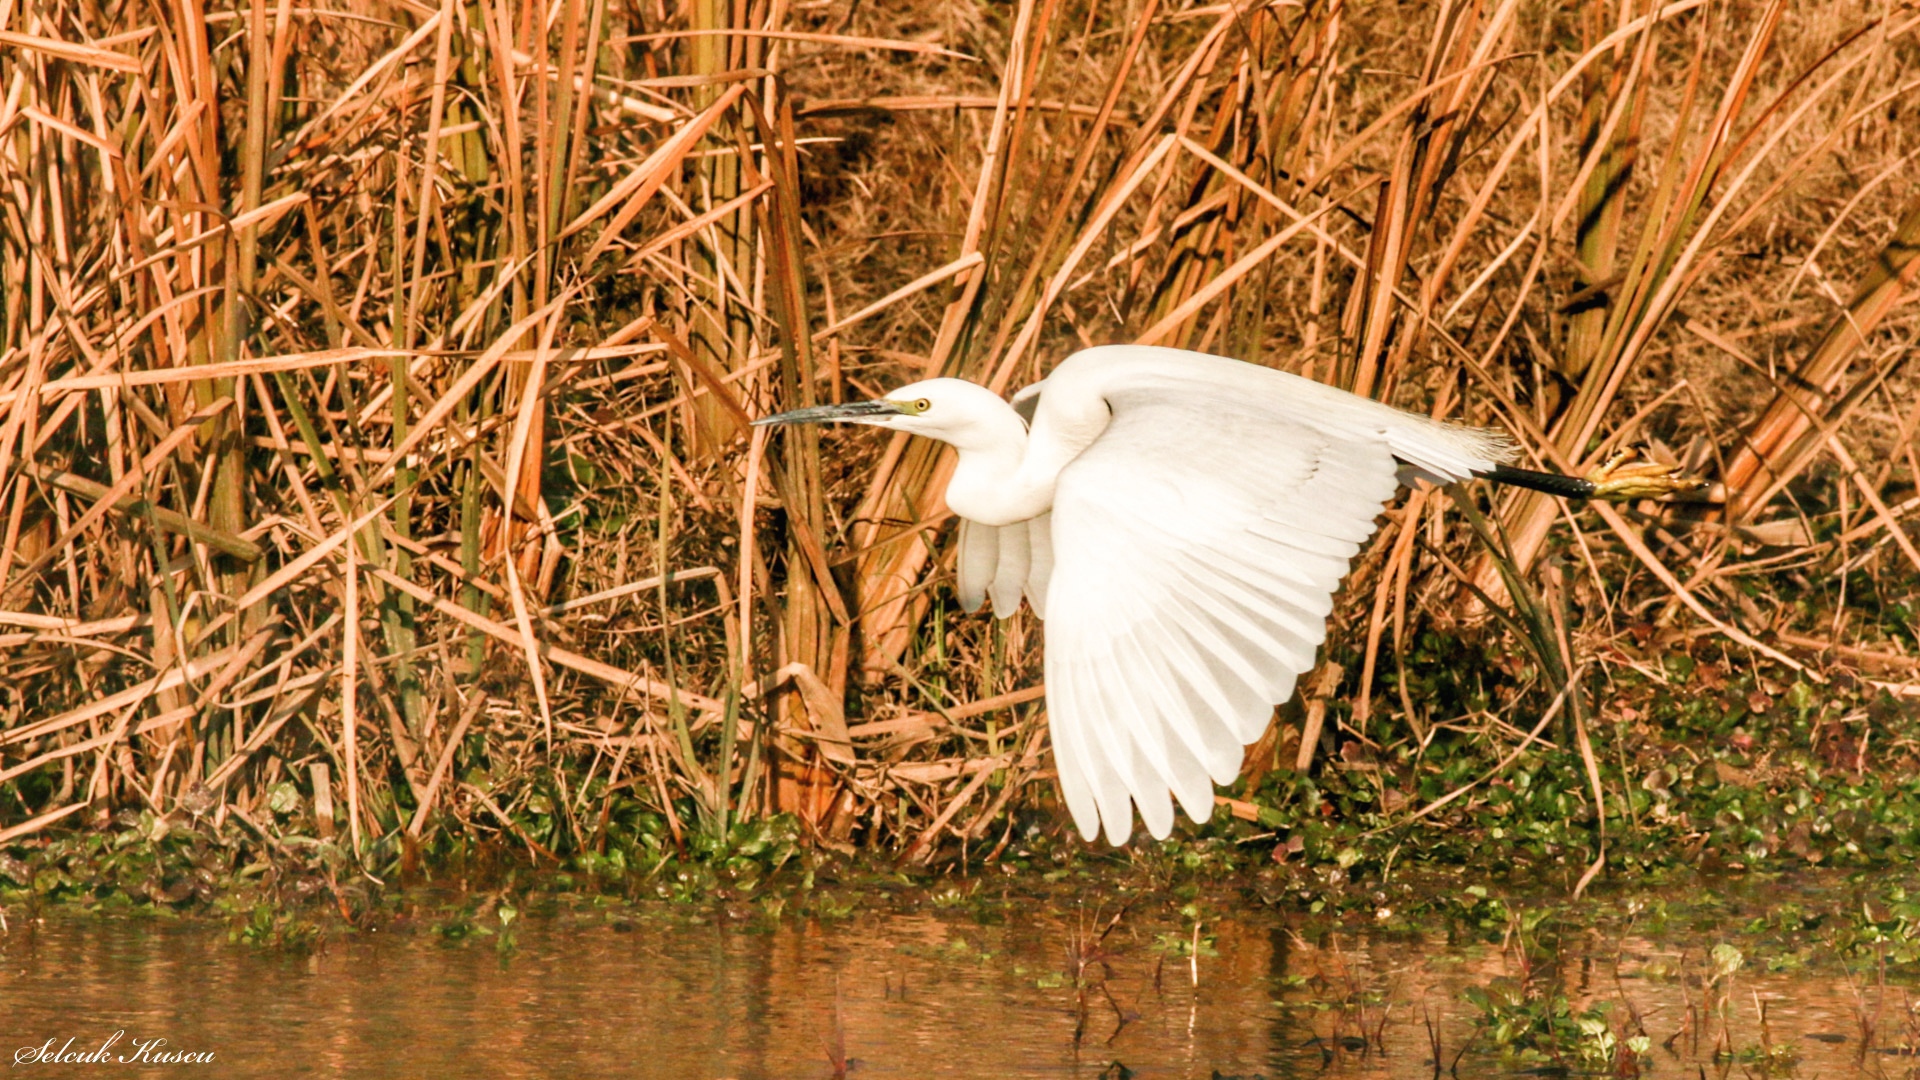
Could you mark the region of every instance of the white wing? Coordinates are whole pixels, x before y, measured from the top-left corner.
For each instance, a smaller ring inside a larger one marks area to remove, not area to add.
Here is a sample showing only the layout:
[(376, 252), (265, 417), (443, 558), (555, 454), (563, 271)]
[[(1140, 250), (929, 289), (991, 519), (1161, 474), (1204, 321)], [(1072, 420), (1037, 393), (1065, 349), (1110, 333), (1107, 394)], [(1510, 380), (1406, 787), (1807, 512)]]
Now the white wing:
[(1044, 617), (1044, 600), (1051, 563), (1049, 514), (1005, 527), (988, 526), (963, 518), (960, 523), (957, 556), (956, 589), (965, 611), (976, 612), (990, 596), (995, 617), (1003, 619), (1013, 616), (1024, 592), (1037, 613)]
[(1055, 370), (1033, 436), (1049, 439), (1049, 411), (1066, 417), (1077, 405), (1054, 396), (1097, 394), (1111, 413), (1111, 423), (1059, 473), (1049, 531), (1053, 550), (1061, 553), (1048, 585), (1045, 664), (1050, 724), (1062, 788), (1080, 831), (1092, 840), (1104, 821), (1109, 842), (1122, 845), (1132, 831), (1132, 801), (1155, 839), (1166, 837), (1174, 822), (1169, 790), (1194, 821), (1205, 821), (1213, 810), (1213, 783), (1231, 783), (1241, 765), (1242, 747), (1260, 737), (1275, 706), (1292, 696), (1296, 678), (1312, 665), (1339, 582), (1396, 486), (1397, 458), (1449, 480), (1488, 466), (1488, 436), (1438, 424), (1267, 369), (1167, 350), (1121, 347), (1080, 353)]

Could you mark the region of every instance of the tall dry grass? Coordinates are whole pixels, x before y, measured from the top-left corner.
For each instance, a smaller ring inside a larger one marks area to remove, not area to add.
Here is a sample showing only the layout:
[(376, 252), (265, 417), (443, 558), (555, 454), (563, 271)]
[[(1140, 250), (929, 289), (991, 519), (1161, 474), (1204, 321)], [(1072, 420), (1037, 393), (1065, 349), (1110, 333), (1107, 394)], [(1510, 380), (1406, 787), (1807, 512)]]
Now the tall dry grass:
[(1459, 491), (1413, 493), (1355, 564), (1321, 672), (1249, 762), (1309, 764), (1324, 731), (1375, 742), (1504, 730), (1437, 713), (1389, 674), (1420, 627), (1457, 628), (1550, 552), (1558, 598), (1585, 616), (1565, 646), (1598, 655), (1639, 625), (1797, 668), (1865, 654), (1913, 677), (1901, 640), (1769, 594), (1775, 571), (1912, 586), (1920, 403), (1911, 370), (1920, 241), (1920, 59), (1912, 4), (1710, 2), (1169, 5), (1158, 0), (923, 4), (719, 0), (220, 6), (0, 2), (0, 519), (1, 842), (127, 808), (212, 807), (249, 818), (285, 782), (340, 814), (351, 841), (494, 833), (545, 852), (603, 844), (615, 794), (655, 805), (677, 836), (780, 810), (798, 813), (824, 840), (934, 850), (1006, 836), (1009, 808), (1047, 790), (1037, 622), (959, 617), (945, 598), (952, 521), (938, 497), (952, 460), (938, 445), (865, 431), (752, 432), (760, 411), (860, 396), (936, 372), (1014, 388), (1082, 344), (1135, 339), (1247, 357), (1416, 409), (1509, 429), (1539, 466), (1578, 471), (1622, 444), (1652, 444), (1721, 479), (1708, 503), (1579, 513), (1529, 493), (1492, 499), (1512, 556), (1504, 574), (1457, 524)]

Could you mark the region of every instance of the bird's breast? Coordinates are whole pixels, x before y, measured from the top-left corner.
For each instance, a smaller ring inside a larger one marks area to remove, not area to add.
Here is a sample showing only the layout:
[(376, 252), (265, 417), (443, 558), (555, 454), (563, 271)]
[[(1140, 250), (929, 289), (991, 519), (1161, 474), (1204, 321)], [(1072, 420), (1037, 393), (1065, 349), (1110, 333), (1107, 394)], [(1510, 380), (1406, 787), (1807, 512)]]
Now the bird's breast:
[(946, 500), (949, 507), (959, 516), (984, 525), (1000, 527), (1031, 519), (1052, 509), (1053, 488), (1052, 477), (1034, 478), (1021, 468), (1018, 458), (973, 454), (962, 451), (947, 489)]
[(1000, 527), (1028, 520), (1051, 509), (1051, 490), (1044, 492), (1023, 492), (1011, 489), (1010, 485), (981, 482), (957, 470), (948, 488), (946, 500), (950, 509), (959, 516), (984, 525)]

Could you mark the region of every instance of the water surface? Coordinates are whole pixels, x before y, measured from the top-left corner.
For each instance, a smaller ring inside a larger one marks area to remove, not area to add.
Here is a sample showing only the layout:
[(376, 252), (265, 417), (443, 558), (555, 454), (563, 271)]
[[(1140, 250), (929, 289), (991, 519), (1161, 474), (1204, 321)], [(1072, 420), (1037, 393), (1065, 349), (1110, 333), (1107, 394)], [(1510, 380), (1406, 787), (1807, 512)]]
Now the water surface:
[[(116, 1055), (131, 1052), (134, 1039), (165, 1038), (167, 1050), (214, 1054), (212, 1063), (167, 1066), (15, 1064), (12, 1074), (206, 1076), (828, 1078), (840, 1046), (855, 1078), (992, 1077), (1431, 1077), (1430, 1019), (1450, 1069), (1483, 1016), (1467, 995), (1525, 967), (1514, 949), (1442, 933), (1373, 933), (1252, 910), (1200, 927), (1205, 941), (1196, 965), (1174, 942), (1191, 942), (1191, 923), (1130, 914), (1102, 941), (1095, 940), (1108, 913), (1017, 903), (986, 917), (965, 910), (867, 911), (830, 922), (752, 917), (691, 922), (684, 912), (593, 912), (519, 921), (512, 950), (483, 935), (450, 940), (425, 919), (372, 932), (330, 933), (310, 956), (230, 942), (224, 925), (195, 922), (15, 915), (0, 943), (0, 1044), (10, 1059), (32, 1046), (91, 1048), (121, 1030)], [(1558, 979), (1576, 1006), (1611, 999), (1618, 1017), (1636, 1010), (1654, 1042), (1646, 1075), (1905, 1076), (1910, 1058), (1895, 1056), (1908, 1016), (1905, 990), (1853, 983), (1838, 963), (1770, 973), (1759, 960), (1740, 972), (1720, 1022), (1700, 984), (1715, 928), (1653, 938), (1635, 933), (1567, 932), (1539, 978)], [(1520, 1068), (1486, 1049), (1467, 1049), (1458, 1076), (1510, 1075)], [(1856, 1008), (1878, 1009), (1875, 1048), (1862, 1055)], [(1715, 1042), (1734, 1056), (1715, 1063)]]

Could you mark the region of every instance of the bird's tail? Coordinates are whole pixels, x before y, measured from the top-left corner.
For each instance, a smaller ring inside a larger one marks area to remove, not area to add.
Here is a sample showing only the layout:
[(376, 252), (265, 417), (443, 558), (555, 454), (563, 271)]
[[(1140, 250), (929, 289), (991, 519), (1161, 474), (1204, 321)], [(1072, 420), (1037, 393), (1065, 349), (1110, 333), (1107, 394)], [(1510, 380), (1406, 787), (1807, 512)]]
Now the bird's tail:
[(1438, 484), (1462, 481), (1518, 458), (1518, 448), (1505, 433), (1495, 430), (1432, 420), (1412, 414), (1401, 414), (1387, 430), (1388, 446), (1413, 477)]

